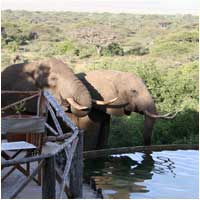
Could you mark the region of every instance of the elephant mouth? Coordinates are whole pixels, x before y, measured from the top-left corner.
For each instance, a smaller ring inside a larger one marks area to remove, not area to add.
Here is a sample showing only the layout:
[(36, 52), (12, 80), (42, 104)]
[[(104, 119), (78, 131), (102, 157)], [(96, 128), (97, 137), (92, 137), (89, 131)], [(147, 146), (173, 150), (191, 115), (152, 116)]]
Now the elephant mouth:
[(82, 111), (86, 111), (91, 109), (90, 108), (86, 106), (83, 106), (78, 103), (72, 98), (66, 98), (67, 102), (73, 107), (78, 110)]
[(70, 106), (76, 109), (82, 111), (86, 111), (91, 109), (89, 107), (80, 105), (79, 103), (75, 101), (72, 97), (67, 97), (69, 98), (64, 99), (60, 93), (61, 105), (64, 109), (65, 107), (65, 111), (69, 110), (69, 108)]

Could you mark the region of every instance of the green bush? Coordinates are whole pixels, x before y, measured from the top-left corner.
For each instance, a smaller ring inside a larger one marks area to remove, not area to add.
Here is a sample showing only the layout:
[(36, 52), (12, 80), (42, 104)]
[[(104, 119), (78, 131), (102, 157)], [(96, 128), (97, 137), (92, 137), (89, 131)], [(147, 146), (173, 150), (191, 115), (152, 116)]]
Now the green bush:
[(65, 42), (61, 42), (57, 43), (56, 47), (57, 51), (57, 53), (63, 55), (61, 54), (65, 54), (73, 49), (74, 49), (73, 43), (71, 41), (67, 40), (63, 41)]
[(140, 115), (134, 113), (130, 116), (116, 117), (112, 117), (111, 123), (111, 127), (110, 132), (109, 139), (108, 143), (109, 147), (115, 147), (132, 146), (141, 145), (143, 142), (142, 134), (141, 133), (143, 129), (143, 125), (142, 120), (143, 122), (143, 117)]
[(149, 53), (149, 48), (146, 48), (144, 47), (140, 44), (136, 44), (136, 45), (124, 53), (127, 55), (136, 55), (140, 56), (145, 55)]
[(75, 49), (74, 51), (74, 55), (79, 56), (80, 54), (80, 50), (79, 49)]
[(191, 32), (186, 32), (174, 33), (167, 35), (163, 38), (157, 39), (154, 44), (151, 48), (151, 53), (152, 51), (153, 55), (165, 57), (165, 58), (170, 57), (179, 58), (183, 57), (187, 59), (188, 55), (196, 56), (198, 51), (198, 46), (199, 42), (198, 35), (198, 31), (189, 31)]
[[(158, 144), (156, 145), (163, 144), (191, 144), (198, 143), (199, 139), (199, 134), (198, 136), (199, 128), (199, 113), (192, 109), (186, 109), (178, 114), (174, 120), (157, 120), (154, 127), (152, 139), (152, 144)], [(134, 113), (130, 116), (126, 117), (127, 116), (121, 117), (112, 117), (111, 128), (109, 138), (109, 147), (137, 146), (143, 145), (143, 135), (144, 117), (140, 115)]]
[(190, 31), (184, 31), (176, 33), (173, 33), (168, 36), (167, 40), (169, 41), (184, 42), (190, 42), (188, 43), (192, 42), (197, 43), (199, 42), (199, 35), (198, 31), (194, 30)]
[(11, 42), (10, 41), (8, 45), (7, 46), (8, 50), (11, 52), (16, 52), (18, 50), (19, 46), (19, 44), (15, 41)]
[(107, 46), (108, 47), (103, 48), (102, 53), (102, 55), (107, 56), (116, 56), (114, 55), (123, 56), (124, 54), (124, 52), (123, 47), (122, 49), (118, 43), (112, 43)]

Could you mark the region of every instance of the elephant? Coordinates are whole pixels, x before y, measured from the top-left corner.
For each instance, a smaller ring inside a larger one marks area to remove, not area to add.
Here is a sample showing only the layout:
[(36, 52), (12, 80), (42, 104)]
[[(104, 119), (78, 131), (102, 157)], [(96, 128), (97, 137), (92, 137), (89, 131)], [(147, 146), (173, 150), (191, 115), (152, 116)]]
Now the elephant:
[[(144, 130), (143, 135), (144, 145), (151, 145), (151, 140), (153, 128), (156, 119), (173, 119), (177, 113), (173, 115), (169, 113), (164, 115), (157, 114), (155, 103), (146, 86), (144, 82), (141, 78), (134, 74), (129, 72), (125, 72), (109, 70), (96, 70), (91, 72), (76, 74), (82, 82), (83, 82), (90, 92), (91, 96), (95, 99), (98, 104), (94, 104), (92, 109), (87, 116), (81, 119), (75, 116), (71, 115), (72, 120), (77, 124), (77, 126), (86, 130), (85, 141), (90, 145), (85, 147), (85, 150), (98, 149), (105, 147), (107, 143), (109, 132), (110, 116), (116, 116), (129, 115), (134, 112), (144, 115), (145, 118), (144, 123)], [(105, 105), (101, 105), (100, 101), (107, 101), (110, 99), (116, 99), (112, 103)], [(93, 133), (90, 133), (92, 129)]]
[[(50, 58), (48, 59), (30, 63), (25, 63), (15, 64), (8, 67), (1, 73), (1, 84), (2, 90), (6, 90), (31, 91), (35, 91), (39, 89), (48, 89), (55, 98), (63, 108), (65, 110), (70, 110), (74, 114), (79, 117), (86, 116), (91, 108), (92, 100), (90, 94), (87, 89), (82, 83), (75, 75), (71, 68), (61, 61), (55, 58)], [(2, 97), (2, 106), (9, 104), (18, 99), (16, 95), (3, 94)], [(33, 100), (31, 104), (30, 102), (27, 107), (27, 112), (31, 112), (31, 113), (35, 111)]]
[[(48, 89), (62, 107), (66, 111), (73, 113), (76, 117), (82, 117), (86, 115), (90, 112), (92, 106), (92, 102), (95, 103), (95, 100), (91, 99), (91, 96), (85, 85), (79, 80), (70, 67), (62, 61), (55, 58), (46, 59), (30, 63), (26, 63), (14, 64), (8, 67), (2, 71), (1, 76), (1, 84), (2, 90), (6, 90), (31, 91), (36, 91), (39, 89)], [(4, 106), (14, 102), (15, 101), (20, 99), (18, 95), (2, 94), (2, 106)], [(36, 112), (36, 101), (32, 100), (27, 104), (26, 108), (26, 112), (32, 113)], [(108, 103), (110, 102), (101, 102), (101, 104)]]

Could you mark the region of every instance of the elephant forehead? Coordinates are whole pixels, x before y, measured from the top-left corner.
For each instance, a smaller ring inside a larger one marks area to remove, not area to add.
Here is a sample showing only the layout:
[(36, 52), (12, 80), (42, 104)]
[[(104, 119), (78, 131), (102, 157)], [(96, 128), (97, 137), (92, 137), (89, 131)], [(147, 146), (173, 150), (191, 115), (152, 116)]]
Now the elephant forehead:
[(48, 75), (51, 73), (54, 73), (60, 76), (67, 76), (69, 74), (73, 74), (73, 72), (71, 68), (65, 63), (60, 60), (53, 58), (49, 58), (51, 59), (41, 60), (37, 62), (34, 62), (27, 65), (26, 66), (26, 70), (36, 70), (38, 74), (39, 73), (47, 76)]

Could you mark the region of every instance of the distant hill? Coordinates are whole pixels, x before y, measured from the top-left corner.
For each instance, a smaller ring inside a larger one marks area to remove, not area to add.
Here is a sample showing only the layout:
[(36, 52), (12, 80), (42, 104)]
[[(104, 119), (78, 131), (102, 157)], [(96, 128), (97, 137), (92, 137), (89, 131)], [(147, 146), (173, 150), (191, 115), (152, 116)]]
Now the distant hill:
[[(8, 11), (2, 11), (2, 26), (1, 30), (2, 36), (2, 63), (3, 67), (11, 63), (14, 55), (19, 54), (25, 60), (33, 60), (42, 57), (56, 56), (60, 55), (69, 62), (73, 61), (82, 63), (82, 60), (96, 57), (99, 53), (104, 56), (130, 56), (135, 57), (132, 59), (138, 59), (138, 56), (142, 56), (142, 60), (148, 63), (150, 58), (161, 64), (166, 64), (166, 59), (169, 61), (168, 66), (180, 65), (189, 61), (198, 60), (198, 17), (190, 15), (179, 15), (173, 16), (165, 15), (144, 15), (122, 14), (113, 14), (107, 13), (99, 14), (67, 12), (39, 12), (17, 11), (6, 10)], [(123, 49), (123, 53), (119, 50), (114, 50), (116, 47)], [(114, 48), (111, 43), (116, 43)], [(111, 52), (110, 47), (115, 53)]]

